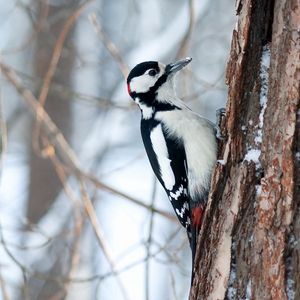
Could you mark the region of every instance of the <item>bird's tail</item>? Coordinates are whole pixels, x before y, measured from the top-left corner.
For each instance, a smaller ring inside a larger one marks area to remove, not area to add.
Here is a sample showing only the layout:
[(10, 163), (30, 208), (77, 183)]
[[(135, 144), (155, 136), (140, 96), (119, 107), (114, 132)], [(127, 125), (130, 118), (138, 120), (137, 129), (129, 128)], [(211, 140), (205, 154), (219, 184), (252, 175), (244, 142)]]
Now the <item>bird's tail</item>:
[(197, 241), (201, 226), (202, 222), (202, 218), (204, 211), (204, 207), (203, 205), (199, 205), (191, 209), (191, 236), (190, 243), (192, 254), (192, 276), (191, 280), (193, 281), (194, 275), (194, 262), (196, 253), (197, 245)]

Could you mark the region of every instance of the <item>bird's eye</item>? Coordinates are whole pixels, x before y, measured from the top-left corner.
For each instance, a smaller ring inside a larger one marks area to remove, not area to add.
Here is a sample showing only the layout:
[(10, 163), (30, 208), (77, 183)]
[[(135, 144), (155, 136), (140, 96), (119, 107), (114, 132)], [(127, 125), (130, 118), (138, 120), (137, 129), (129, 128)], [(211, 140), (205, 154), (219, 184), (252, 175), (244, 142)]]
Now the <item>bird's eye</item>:
[(149, 70), (148, 74), (151, 76), (155, 76), (157, 73), (158, 72), (154, 69), (150, 69), (152, 70)]

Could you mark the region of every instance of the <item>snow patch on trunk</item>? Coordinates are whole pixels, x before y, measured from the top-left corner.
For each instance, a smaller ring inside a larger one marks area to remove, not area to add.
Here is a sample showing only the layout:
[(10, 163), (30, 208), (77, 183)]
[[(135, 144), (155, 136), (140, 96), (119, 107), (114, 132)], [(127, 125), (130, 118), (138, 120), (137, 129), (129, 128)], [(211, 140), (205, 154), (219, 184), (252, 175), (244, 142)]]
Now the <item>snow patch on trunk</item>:
[(262, 142), (262, 130), (264, 122), (264, 114), (267, 107), (267, 97), (268, 93), (269, 77), (269, 72), (268, 74), (270, 63), (270, 50), (268, 45), (267, 45), (262, 48), (264, 49), (263, 50), (261, 59), (260, 76), (261, 83), (260, 98), (260, 107), (261, 109), (259, 117), (258, 130), (255, 139), (255, 143), (257, 144)]
[[(255, 135), (254, 141), (256, 146), (256, 148), (248, 147), (248, 151), (245, 156), (244, 161), (253, 161), (255, 164), (257, 172), (261, 167), (259, 159), (261, 153), (262, 133), (264, 122), (264, 116), (267, 106), (267, 100), (269, 80), (270, 55), (269, 45), (265, 45), (262, 52), (260, 68), (260, 79), (261, 83), (260, 98), (259, 97), (260, 104), (260, 108), (259, 121), (257, 126), (257, 131)], [(248, 122), (251, 126), (250, 121), (252, 124), (252, 119)]]
[[(286, 289), (287, 299), (290, 300), (295, 300), (295, 282), (293, 276), (293, 263), (291, 254), (290, 253), (286, 260)], [(292, 251), (297, 244), (298, 242), (295, 237), (293, 233), (292, 232), (289, 236), (288, 241), (289, 250)]]
[(230, 274), (229, 279), (227, 292), (226, 299), (231, 300), (232, 300), (236, 299), (237, 289), (234, 285), (237, 277), (236, 262), (236, 242), (232, 242), (232, 246), (231, 251), (232, 254)]
[(252, 296), (251, 287), (251, 279), (249, 279), (246, 287), (246, 295), (245, 300), (251, 300), (251, 294)]

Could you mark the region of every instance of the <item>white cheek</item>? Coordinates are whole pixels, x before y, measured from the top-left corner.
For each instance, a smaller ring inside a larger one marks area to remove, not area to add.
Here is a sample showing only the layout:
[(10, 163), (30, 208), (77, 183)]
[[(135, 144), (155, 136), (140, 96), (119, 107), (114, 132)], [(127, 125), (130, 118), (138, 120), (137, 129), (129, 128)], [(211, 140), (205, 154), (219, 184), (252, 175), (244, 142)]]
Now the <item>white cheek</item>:
[(130, 83), (130, 88), (131, 92), (142, 93), (148, 92), (153, 85), (154, 87), (155, 81), (156, 83), (156, 78), (148, 75), (141, 75), (141, 76), (133, 78)]

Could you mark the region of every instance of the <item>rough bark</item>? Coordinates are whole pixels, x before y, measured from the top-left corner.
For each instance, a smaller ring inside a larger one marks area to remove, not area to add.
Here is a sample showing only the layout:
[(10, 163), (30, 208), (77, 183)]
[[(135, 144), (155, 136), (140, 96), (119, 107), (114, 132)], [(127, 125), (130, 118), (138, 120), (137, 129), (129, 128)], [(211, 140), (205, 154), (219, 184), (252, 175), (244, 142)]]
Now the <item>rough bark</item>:
[[(229, 89), (227, 108), (227, 119), (224, 128), (227, 138), (222, 147), (220, 158), (223, 162), (217, 164), (213, 177), (210, 197), (198, 243), (195, 267), (195, 275), (189, 299), (300, 299), (300, 248), (299, 243), (300, 233), (299, 210), (299, 135), (300, 69), (300, 29), (300, 5), (298, 0), (245, 0), (237, 2), (238, 22), (233, 34), (230, 57), (227, 69), (227, 82)], [(270, 65), (268, 73), (267, 104), (262, 104), (262, 96), (264, 84), (261, 73), (262, 63), (262, 53), (270, 48)], [(259, 154), (259, 162), (250, 155), (252, 150)]]

